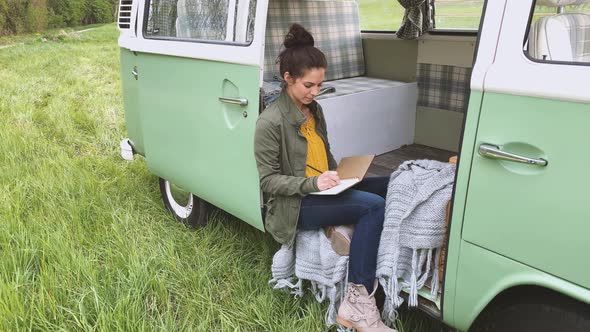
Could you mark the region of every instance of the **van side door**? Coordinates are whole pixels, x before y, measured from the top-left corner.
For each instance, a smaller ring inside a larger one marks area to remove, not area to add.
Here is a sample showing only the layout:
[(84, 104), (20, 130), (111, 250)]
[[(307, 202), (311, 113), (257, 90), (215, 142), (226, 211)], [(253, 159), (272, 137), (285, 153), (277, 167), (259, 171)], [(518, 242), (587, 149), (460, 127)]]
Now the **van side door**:
[[(528, 18), (533, 17), (534, 0), (507, 1), (494, 61), (487, 70), (484, 83), (484, 91), (476, 136), (465, 208), (462, 238), (468, 243), (586, 288), (590, 288), (590, 270), (581, 254), (589, 251), (590, 213), (587, 189), (590, 185), (590, 178), (587, 174), (590, 156), (586, 151), (590, 137), (590, 65), (582, 61), (548, 61), (530, 56), (533, 41), (529, 39)], [(568, 45), (570, 40), (561, 38), (559, 44)]]
[(254, 155), (254, 131), (258, 114), (265, 20), (267, 0), (147, 0), (144, 8), (139, 10), (138, 36), (129, 48), (138, 53), (137, 75), (145, 154), (150, 171), (262, 230), (259, 181)]

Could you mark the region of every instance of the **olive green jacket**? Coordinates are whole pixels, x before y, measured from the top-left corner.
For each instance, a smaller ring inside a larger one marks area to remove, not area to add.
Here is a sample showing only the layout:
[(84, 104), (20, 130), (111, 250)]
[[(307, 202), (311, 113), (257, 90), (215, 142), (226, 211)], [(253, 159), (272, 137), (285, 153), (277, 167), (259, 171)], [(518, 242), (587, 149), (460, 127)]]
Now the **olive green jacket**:
[[(317, 176), (306, 178), (307, 140), (299, 131), (306, 118), (284, 90), (275, 103), (262, 112), (257, 121), (255, 136), (255, 156), (260, 179), (261, 190), (268, 196), (265, 223), (265, 229), (281, 244), (292, 244), (295, 237), (301, 201), (304, 196), (309, 193), (319, 191), (317, 184)], [(330, 169), (335, 169), (337, 165), (331, 153), (327, 137), (327, 131), (325, 119), (320, 105), (314, 101), (309, 107), (316, 120), (316, 132), (324, 142), (328, 159), (328, 165)]]

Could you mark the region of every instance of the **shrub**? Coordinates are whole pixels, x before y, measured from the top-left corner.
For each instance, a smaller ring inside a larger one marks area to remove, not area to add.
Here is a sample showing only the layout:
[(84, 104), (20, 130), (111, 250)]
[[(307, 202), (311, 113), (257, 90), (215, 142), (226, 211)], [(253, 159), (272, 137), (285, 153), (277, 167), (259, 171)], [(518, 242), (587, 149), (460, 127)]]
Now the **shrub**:
[(48, 14), (46, 0), (32, 0), (29, 4), (26, 9), (25, 16), (25, 27), (26, 31), (31, 32), (37, 32), (45, 30), (47, 28), (47, 24)]
[(85, 24), (102, 23), (108, 23), (114, 21), (118, 0), (0, 0), (0, 35), (15, 34), (26, 32), (36, 32), (41, 31), (47, 28), (59, 28), (69, 26), (77, 26)]

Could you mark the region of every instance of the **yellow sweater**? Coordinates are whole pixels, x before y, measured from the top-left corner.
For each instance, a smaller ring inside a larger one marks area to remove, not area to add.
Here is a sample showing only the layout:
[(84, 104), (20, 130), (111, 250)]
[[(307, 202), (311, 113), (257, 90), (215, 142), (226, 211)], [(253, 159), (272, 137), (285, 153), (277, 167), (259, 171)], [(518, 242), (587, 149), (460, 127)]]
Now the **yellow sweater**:
[(323, 173), (328, 170), (328, 164), (326, 151), (324, 143), (320, 136), (316, 133), (315, 126), (315, 120), (312, 115), (306, 122), (301, 125), (301, 133), (307, 140), (307, 158), (306, 162), (310, 167), (306, 167), (305, 177), (319, 176), (321, 173), (311, 168), (312, 167), (320, 171)]

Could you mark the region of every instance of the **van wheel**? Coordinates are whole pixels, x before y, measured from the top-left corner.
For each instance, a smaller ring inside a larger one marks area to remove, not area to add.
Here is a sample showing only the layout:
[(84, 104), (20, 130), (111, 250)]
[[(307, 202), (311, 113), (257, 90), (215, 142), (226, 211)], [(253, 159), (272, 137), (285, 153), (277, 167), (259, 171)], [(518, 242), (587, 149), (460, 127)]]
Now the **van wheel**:
[(207, 223), (207, 219), (210, 208), (209, 204), (205, 201), (196, 196), (191, 193), (186, 191), (164, 179), (160, 178), (159, 181), (159, 185), (162, 198), (164, 205), (178, 220), (192, 227), (196, 227), (205, 226)]
[(495, 305), (480, 316), (469, 330), (471, 332), (525, 332), (529, 331), (540, 332), (566, 331), (575, 332), (590, 331), (590, 306), (559, 294), (548, 291), (543, 291), (536, 294), (530, 294), (525, 297), (511, 299)]

